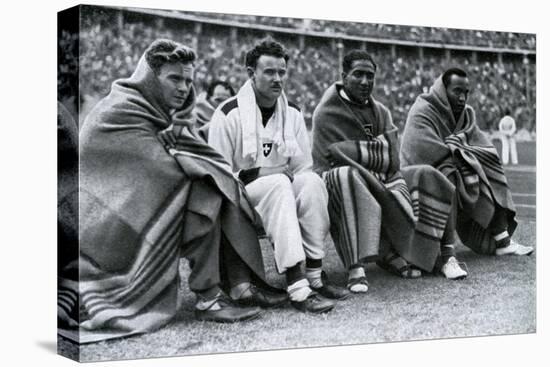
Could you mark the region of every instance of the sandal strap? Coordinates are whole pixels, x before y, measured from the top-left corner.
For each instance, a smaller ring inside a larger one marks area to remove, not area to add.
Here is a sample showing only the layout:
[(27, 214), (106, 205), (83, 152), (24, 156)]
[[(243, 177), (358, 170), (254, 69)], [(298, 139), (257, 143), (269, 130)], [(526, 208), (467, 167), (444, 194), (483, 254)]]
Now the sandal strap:
[(415, 270), (409, 263), (408, 265), (400, 269), (402, 273), (406, 273), (406, 277), (408, 278), (412, 277), (413, 270)]
[(405, 261), (399, 254), (395, 252), (391, 252), (383, 258), (383, 261), (390, 263), (396, 260), (403, 259), (401, 260)]
[(416, 270), (420, 272), (421, 275), (421, 270), (417, 267), (412, 264), (408, 264), (406, 267), (406, 269), (402, 271), (402, 273), (406, 271), (406, 278), (414, 278), (413, 276), (413, 272)]
[(420, 270), (414, 265), (407, 262), (402, 257), (398, 256), (398, 257), (403, 263), (403, 265), (399, 267), (396, 265), (395, 258), (393, 262), (379, 261), (376, 263), (382, 268), (403, 278), (417, 278), (413, 274), (414, 270)]
[(398, 254), (394, 252), (391, 256), (387, 256), (384, 260), (389, 266), (400, 272), (406, 271), (410, 265), (405, 259)]

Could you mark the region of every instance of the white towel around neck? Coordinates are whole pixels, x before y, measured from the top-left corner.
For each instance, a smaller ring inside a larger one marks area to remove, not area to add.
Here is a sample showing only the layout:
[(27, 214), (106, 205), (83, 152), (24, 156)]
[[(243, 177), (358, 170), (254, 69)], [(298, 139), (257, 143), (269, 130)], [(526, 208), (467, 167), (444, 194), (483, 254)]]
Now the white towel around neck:
[[(252, 157), (257, 159), (257, 126), (258, 120), (261, 124), (261, 113), (257, 105), (254, 90), (250, 78), (241, 88), (237, 95), (237, 99), (242, 132), (242, 152), (243, 158)], [(287, 96), (282, 92), (276, 103), (276, 107), (270, 123), (275, 124), (275, 129), (277, 132), (274, 138), (274, 143), (278, 153), (286, 157), (298, 156), (303, 154), (297, 142), (292, 126), (287, 119), (289, 115)]]

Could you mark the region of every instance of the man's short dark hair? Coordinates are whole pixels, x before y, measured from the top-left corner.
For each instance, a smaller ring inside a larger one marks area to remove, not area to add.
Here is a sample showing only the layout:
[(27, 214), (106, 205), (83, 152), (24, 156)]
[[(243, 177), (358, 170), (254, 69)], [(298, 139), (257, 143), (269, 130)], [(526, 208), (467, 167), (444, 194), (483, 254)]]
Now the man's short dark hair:
[(157, 39), (151, 43), (145, 52), (145, 57), (148, 64), (157, 75), (162, 65), (173, 63), (193, 63), (196, 58), (196, 54), (194, 50), (188, 47), (174, 41), (166, 39)]
[(462, 69), (455, 67), (454, 67), (447, 70), (443, 73), (442, 80), (445, 87), (447, 87), (450, 83), (450, 82), (452, 75), (456, 75), (460, 77), (467, 77), (467, 73)]
[(352, 65), (354, 61), (359, 60), (366, 60), (370, 61), (373, 65), (375, 70), (377, 69), (377, 65), (370, 54), (363, 50), (357, 50), (357, 49), (349, 52), (344, 56), (342, 64), (343, 72), (348, 73), (352, 69)]
[(257, 62), (261, 55), (265, 55), (272, 56), (278, 58), (284, 58), (285, 62), (288, 64), (289, 56), (284, 47), (279, 43), (270, 38), (267, 38), (258, 44), (252, 49), (248, 51), (246, 55), (245, 66), (255, 69), (257, 65)]
[(235, 92), (233, 88), (228, 82), (219, 80), (214, 80), (208, 85), (206, 97), (207, 99), (211, 98), (214, 92), (215, 88), (219, 85), (223, 86), (226, 90), (229, 90), (231, 96), (235, 96)]

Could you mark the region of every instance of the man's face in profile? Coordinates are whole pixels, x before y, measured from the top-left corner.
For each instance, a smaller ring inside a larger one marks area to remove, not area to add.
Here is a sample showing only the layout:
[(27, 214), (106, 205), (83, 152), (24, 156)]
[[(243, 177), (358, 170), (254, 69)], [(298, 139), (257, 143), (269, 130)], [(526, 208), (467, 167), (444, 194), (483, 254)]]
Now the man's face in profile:
[(178, 62), (165, 64), (161, 67), (157, 76), (160, 84), (163, 98), (165, 102), (171, 109), (180, 109), (188, 96), (192, 85), (194, 73), (194, 66), (190, 63), (182, 63)]

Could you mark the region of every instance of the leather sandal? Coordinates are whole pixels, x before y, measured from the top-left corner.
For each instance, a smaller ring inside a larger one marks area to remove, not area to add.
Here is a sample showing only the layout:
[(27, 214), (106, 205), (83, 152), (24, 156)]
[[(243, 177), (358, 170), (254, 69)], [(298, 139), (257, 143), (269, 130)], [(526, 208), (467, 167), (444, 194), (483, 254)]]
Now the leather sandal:
[(406, 279), (415, 279), (421, 277), (422, 274), (420, 269), (416, 268), (414, 265), (410, 264), (404, 259), (396, 253), (391, 253), (382, 260), (377, 261), (376, 264), (385, 270), (391, 273), (399, 276)]

